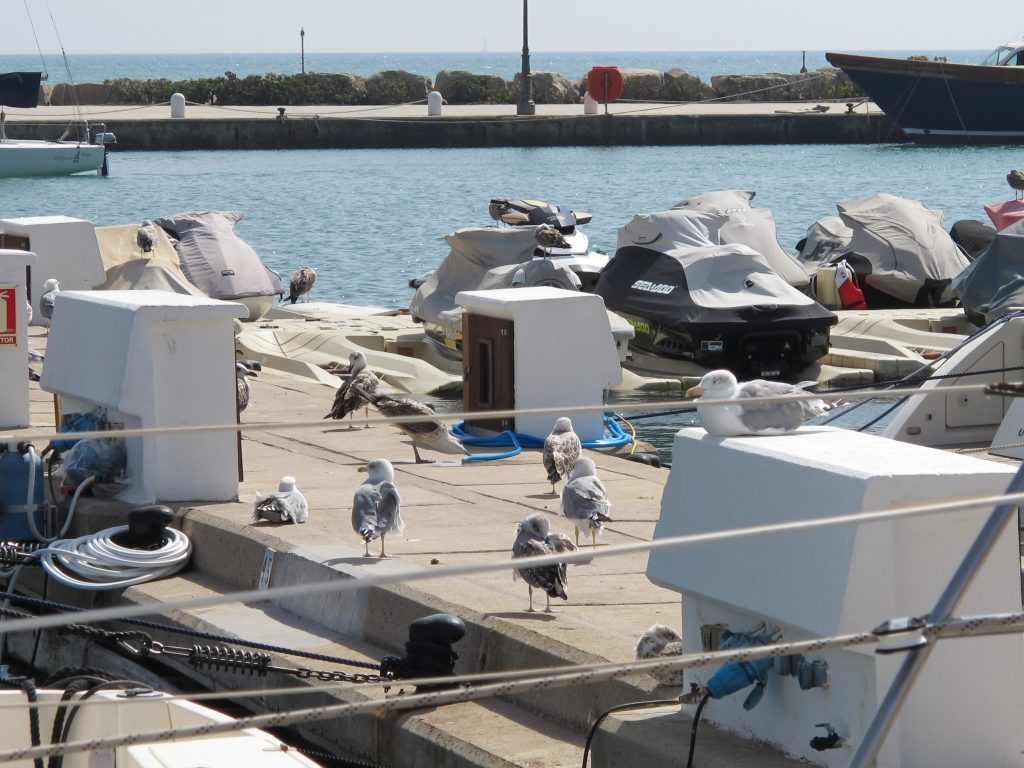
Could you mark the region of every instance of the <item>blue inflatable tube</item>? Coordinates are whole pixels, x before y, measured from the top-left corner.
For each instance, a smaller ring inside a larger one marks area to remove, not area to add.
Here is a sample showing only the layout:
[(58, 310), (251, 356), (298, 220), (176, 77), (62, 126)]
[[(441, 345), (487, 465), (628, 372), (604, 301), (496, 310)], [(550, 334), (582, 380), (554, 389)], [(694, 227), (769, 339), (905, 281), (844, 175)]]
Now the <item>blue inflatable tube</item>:
[[(460, 439), (464, 444), (483, 447), (511, 447), (511, 450), (497, 453), (475, 454), (464, 458), (463, 463), (507, 458), (520, 454), (523, 448), (542, 448), (546, 438), (507, 430), (494, 436), (482, 436), (474, 435), (466, 431), (464, 422), (458, 422), (452, 426), (451, 433)], [(623, 432), (611, 414), (605, 414), (605, 436), (594, 440), (582, 441), (582, 447), (589, 449), (607, 449), (619, 447), (630, 442), (631, 436)]]

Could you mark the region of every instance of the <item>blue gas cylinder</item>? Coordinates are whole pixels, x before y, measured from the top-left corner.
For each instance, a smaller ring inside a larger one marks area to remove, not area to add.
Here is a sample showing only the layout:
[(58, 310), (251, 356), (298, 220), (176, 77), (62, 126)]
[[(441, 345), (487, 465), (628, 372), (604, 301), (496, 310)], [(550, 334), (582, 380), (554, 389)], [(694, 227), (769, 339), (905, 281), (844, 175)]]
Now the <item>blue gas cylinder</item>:
[(27, 518), (30, 477), (35, 479), (32, 491), (32, 510), (38, 530), (42, 531), (43, 521), (44, 484), (43, 460), (33, 451), (21, 451), (18, 444), (0, 445), (0, 541), (23, 541), (35, 539)]

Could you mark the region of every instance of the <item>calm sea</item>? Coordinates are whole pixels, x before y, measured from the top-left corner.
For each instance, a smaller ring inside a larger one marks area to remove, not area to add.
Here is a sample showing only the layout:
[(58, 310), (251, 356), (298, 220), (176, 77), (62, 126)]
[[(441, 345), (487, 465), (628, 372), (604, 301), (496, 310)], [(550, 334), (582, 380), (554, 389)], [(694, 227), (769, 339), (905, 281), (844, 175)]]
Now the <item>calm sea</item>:
[[(62, 214), (104, 225), (127, 223), (177, 212), (214, 209), (244, 211), (238, 231), (271, 267), (286, 275), (303, 264), (317, 267), (316, 300), (406, 307), (412, 294), (407, 280), (437, 266), (448, 252), (443, 236), (459, 227), (488, 225), (487, 202), (494, 196), (539, 198), (593, 213), (593, 222), (585, 227), (594, 246), (612, 252), (617, 230), (636, 213), (662, 210), (694, 194), (717, 189), (756, 189), (755, 204), (773, 210), (780, 243), (790, 251), (815, 219), (836, 213), (835, 203), (881, 192), (917, 199), (945, 214), (945, 227), (962, 218), (986, 218), (981, 205), (1010, 197), (1004, 174), (1022, 164), (1019, 147), (930, 147), (884, 144), (865, 146), (756, 146), (405, 150), (221, 151), (113, 153), (110, 176), (0, 180), (0, 218)], [(82, 57), (107, 62), (80, 81), (119, 75), (184, 77), (242, 67), (221, 57), (126, 57), (141, 63), (111, 72), (110, 57)], [(430, 72), (444, 67), (439, 54), (431, 54), (420, 67), (377, 57), (339, 57), (338, 69), (355, 70), (351, 63), (366, 58), (362, 71), (371, 72), (394, 66)], [(665, 447), (677, 427), (693, 417), (679, 416), (640, 424), (643, 436)], [(479, 71), (474, 62), (501, 60), (501, 54), (476, 55), (449, 64)], [(620, 398), (620, 407), (635, 412), (658, 394)], [(766, 54), (773, 65), (753, 69), (783, 69), (787, 54)], [(664, 70), (680, 61), (667, 58), (643, 62)], [(581, 74), (593, 61), (580, 54), (571, 54)], [(515, 70), (514, 57), (505, 54), (505, 68)], [(571, 74), (570, 67), (552, 64), (551, 68)], [(741, 57), (722, 54), (733, 63)]]
[[(303, 60), (297, 52), (266, 54), (173, 54), (69, 55), (70, 74), (59, 54), (31, 55), (0, 55), (0, 72), (43, 69), (48, 72), (50, 82), (97, 82), (117, 78), (180, 80), (219, 76), (229, 71), (241, 76), (269, 73), (294, 74), (302, 71)], [(678, 67), (709, 83), (712, 76), (730, 74), (757, 74), (769, 72), (797, 73), (805, 62), (808, 70), (828, 66), (824, 51), (642, 52), (579, 52), (565, 53), (532, 51), (530, 55), (531, 71), (555, 72), (573, 80), (581, 78), (595, 65), (618, 66), (622, 68), (652, 68), (662, 72)], [(351, 54), (306, 52), (304, 65), (307, 72), (349, 73), (366, 76), (387, 70), (403, 70), (433, 78), (441, 70), (461, 70), (511, 79), (521, 68), (520, 52), (402, 53)], [(913, 54), (942, 55), (952, 62), (978, 63), (988, 51), (976, 50), (935, 51), (873, 51), (877, 55), (904, 57)]]

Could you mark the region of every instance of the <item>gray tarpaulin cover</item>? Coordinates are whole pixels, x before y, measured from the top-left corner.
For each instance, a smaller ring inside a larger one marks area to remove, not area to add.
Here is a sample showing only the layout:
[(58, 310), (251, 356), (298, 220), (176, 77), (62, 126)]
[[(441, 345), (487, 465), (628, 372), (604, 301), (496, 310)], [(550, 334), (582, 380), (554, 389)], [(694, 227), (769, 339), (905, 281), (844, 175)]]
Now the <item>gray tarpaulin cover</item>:
[(1014, 308), (1024, 307), (1024, 221), (1018, 221), (997, 233), (988, 250), (957, 276), (952, 285), (953, 294), (959, 297), (969, 318), (979, 325), (986, 324), (1007, 314)]
[[(885, 194), (878, 194), (867, 198), (836, 204), (843, 222), (853, 230), (846, 260), (866, 285), (909, 305), (947, 304), (953, 297), (948, 283), (969, 265), (969, 261), (942, 227), (942, 212), (928, 209), (920, 202)], [(936, 301), (922, 302), (921, 295), (930, 285), (936, 286), (941, 292)], [(851, 254), (856, 254), (866, 259), (867, 265), (855, 260)]]
[(724, 244), (739, 244), (747, 246), (764, 256), (771, 268), (789, 284), (799, 288), (807, 288), (809, 281), (809, 276), (801, 264), (778, 244), (776, 225), (771, 211), (766, 208), (753, 208), (750, 204), (756, 193), (750, 190), (727, 190), (704, 193), (675, 204), (672, 209), (691, 209), (724, 215), (725, 219), (719, 226), (717, 242)]
[(254, 249), (234, 232), (234, 227), (243, 217), (242, 212), (225, 212), (209, 211), (179, 214), (153, 219), (157, 225), (170, 232), (179, 240), (176, 246), (182, 270), (191, 282), (211, 298), (229, 300), (258, 296), (270, 296), (281, 293), (280, 279), (262, 263)]

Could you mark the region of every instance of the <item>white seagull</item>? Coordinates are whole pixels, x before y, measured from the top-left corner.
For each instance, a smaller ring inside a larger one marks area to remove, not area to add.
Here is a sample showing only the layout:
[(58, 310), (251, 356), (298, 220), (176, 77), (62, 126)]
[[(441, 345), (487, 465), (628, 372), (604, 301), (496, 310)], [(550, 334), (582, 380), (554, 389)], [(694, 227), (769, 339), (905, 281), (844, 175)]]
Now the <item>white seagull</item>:
[(257, 490), (252, 519), (252, 523), (262, 519), (276, 523), (304, 523), (308, 518), (308, 504), (306, 499), (296, 486), (295, 477), (286, 476), (281, 478), (277, 492), (272, 493), (264, 498)]
[(58, 280), (52, 278), (45, 281), (43, 288), (43, 292), (39, 300), (40, 312), (45, 321), (48, 327), (53, 314), (55, 304), (55, 300), (61, 291)]
[(696, 410), (702, 425), (709, 434), (719, 436), (756, 435), (775, 435), (795, 431), (806, 419), (821, 415), (839, 403), (827, 404), (823, 399), (782, 401), (748, 404), (741, 404), (746, 400), (759, 397), (808, 394), (807, 387), (815, 386), (814, 381), (792, 384), (755, 379), (741, 384), (729, 370), (714, 370), (704, 375), (698, 384), (687, 391), (687, 397), (699, 396), (697, 400), (736, 400), (737, 405), (709, 406), (697, 406)]
[(368, 406), (380, 385), (378, 377), (367, 367), (367, 363), (364, 353), (360, 351), (349, 354), (349, 375), (336, 392), (330, 412), (324, 417), (339, 420), (349, 414), (350, 420), (349, 429), (352, 429), (353, 414), (360, 406), (364, 406), (364, 426), (368, 426)]
[[(559, 533), (551, 533), (548, 519), (541, 513), (534, 513), (525, 518), (519, 525), (512, 550), (512, 558), (518, 558), (547, 555), (576, 550), (575, 546), (566, 535)], [(535, 612), (532, 603), (532, 592), (535, 587), (544, 591), (547, 597), (545, 612), (551, 613), (550, 599), (555, 596), (567, 601), (567, 572), (565, 563), (559, 564), (519, 568), (512, 574), (521, 578), (527, 583), (529, 592), (529, 603), (528, 612)]]
[(542, 459), (544, 468), (547, 472), (547, 478), (552, 485), (551, 494), (556, 493), (555, 488), (556, 483), (570, 474), (580, 455), (582, 448), (580, 439), (573, 431), (571, 420), (566, 417), (561, 417), (556, 420), (552, 431), (544, 441)]
[(374, 459), (364, 466), (359, 467), (358, 471), (367, 473), (367, 479), (359, 486), (354, 495), (352, 511), (352, 528), (364, 541), (366, 550), (363, 556), (370, 557), (369, 542), (378, 538), (381, 540), (380, 558), (386, 557), (384, 549), (384, 537), (389, 531), (401, 535), (405, 526), (400, 514), (401, 499), (394, 483), (394, 472), (391, 463), (385, 459)]
[[(639, 639), (635, 652), (637, 660), (656, 658), (667, 658), (682, 655), (683, 649), (681, 636), (667, 625), (655, 624), (645, 631)], [(678, 686), (684, 686), (684, 670), (674, 670), (653, 672), (649, 673), (663, 685)]]
[(604, 531), (603, 523), (612, 521), (607, 514), (611, 507), (606, 489), (598, 477), (595, 462), (587, 457), (581, 457), (577, 461), (561, 493), (561, 512), (575, 524), (576, 547), (579, 547), (579, 533), (589, 534), (596, 548), (596, 536)]

